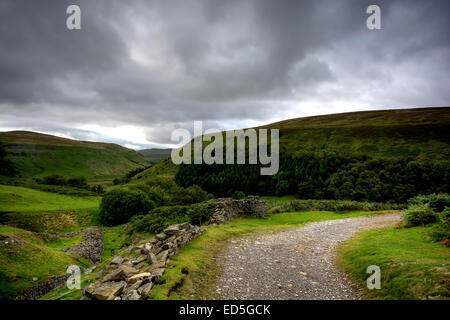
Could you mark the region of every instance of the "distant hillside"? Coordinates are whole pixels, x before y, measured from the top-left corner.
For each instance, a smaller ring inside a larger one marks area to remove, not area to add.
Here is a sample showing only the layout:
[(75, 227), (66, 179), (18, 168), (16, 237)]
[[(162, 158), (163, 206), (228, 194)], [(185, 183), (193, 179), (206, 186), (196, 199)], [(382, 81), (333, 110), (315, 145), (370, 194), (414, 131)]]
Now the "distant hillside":
[(292, 153), (332, 151), (344, 154), (363, 154), (374, 158), (387, 157), (391, 158), (410, 157), (423, 161), (440, 159), (445, 160), (450, 160), (450, 107), (427, 108), (403, 109), (344, 113), (292, 119), (270, 124), (259, 128), (275, 128), (280, 129), (280, 149)]
[(238, 191), (250, 194), (286, 196), (294, 194), (301, 199), (325, 199), (404, 203), (415, 195), (448, 192), (450, 188), (450, 108), (429, 108), (424, 109), (392, 110), (349, 113), (293, 119), (267, 125), (264, 127), (280, 129), (280, 160), (278, 173), (273, 176), (261, 176), (258, 165), (244, 164), (234, 166), (200, 164), (179, 166), (174, 178), (179, 185), (185, 187), (194, 184), (217, 196), (229, 196)]
[(156, 163), (170, 156), (172, 149), (163, 149), (151, 148), (153, 149), (148, 149), (138, 150), (137, 152), (143, 156), (148, 160), (153, 163)]
[[(425, 162), (437, 160), (450, 160), (450, 106), (440, 108), (422, 108), (356, 112), (307, 117), (291, 119), (262, 126), (257, 128), (280, 129), (280, 148), (282, 152), (294, 154), (332, 152), (349, 155), (365, 155), (375, 158), (403, 158), (410, 157)], [(179, 168), (167, 159), (137, 175), (132, 179), (142, 179), (154, 175), (174, 175)]]
[(149, 165), (148, 161), (141, 155), (135, 151), (112, 143), (88, 142), (63, 138), (50, 135), (26, 131), (12, 131), (10, 132), (0, 132), (0, 140), (6, 144), (7, 151), (11, 153), (10, 158), (24, 178), (37, 177), (41, 177), (52, 173), (56, 173), (67, 177), (82, 176), (86, 177), (90, 180), (109, 180), (115, 177), (122, 176), (131, 170)]
[(143, 181), (150, 177), (154, 176), (158, 176), (173, 177), (176, 173), (178, 170), (178, 166), (174, 164), (173, 163), (170, 157), (168, 157), (147, 169), (136, 175), (130, 180), (134, 181), (139, 180)]

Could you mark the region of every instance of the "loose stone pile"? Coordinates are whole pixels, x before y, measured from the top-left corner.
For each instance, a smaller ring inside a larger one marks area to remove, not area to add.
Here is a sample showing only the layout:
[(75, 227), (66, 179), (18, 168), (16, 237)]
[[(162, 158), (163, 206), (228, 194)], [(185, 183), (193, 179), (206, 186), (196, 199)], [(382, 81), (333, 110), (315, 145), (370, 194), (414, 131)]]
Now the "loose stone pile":
[(216, 206), (215, 211), (209, 220), (208, 224), (220, 224), (237, 217), (264, 217), (268, 215), (268, 206), (265, 200), (261, 200), (256, 196), (251, 196), (249, 195), (247, 199), (234, 200), (230, 198), (220, 198), (216, 199)]
[(94, 264), (99, 263), (101, 260), (103, 249), (102, 230), (97, 227), (93, 227), (83, 231), (84, 235), (81, 243), (73, 246), (64, 250), (65, 252), (79, 256), (88, 260)]
[(162, 233), (158, 234), (147, 242), (141, 245), (129, 247), (126, 251), (128, 255), (127, 257), (118, 256), (114, 257), (110, 264), (105, 267), (102, 274), (102, 281), (94, 283), (87, 287), (83, 291), (83, 299), (112, 300), (142, 300), (147, 298), (154, 284), (158, 282), (163, 275), (170, 257), (192, 240), (202, 234), (204, 230), (197, 226), (191, 225), (187, 222), (182, 224), (172, 225), (165, 229)]

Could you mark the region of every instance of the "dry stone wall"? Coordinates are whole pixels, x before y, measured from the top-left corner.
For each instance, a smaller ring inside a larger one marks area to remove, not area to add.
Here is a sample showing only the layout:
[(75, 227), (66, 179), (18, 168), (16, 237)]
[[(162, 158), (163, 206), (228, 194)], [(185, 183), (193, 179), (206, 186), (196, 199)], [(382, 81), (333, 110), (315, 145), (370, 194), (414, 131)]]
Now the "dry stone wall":
[(265, 200), (261, 200), (256, 196), (250, 196), (246, 199), (234, 200), (230, 198), (220, 198), (216, 199), (216, 207), (215, 211), (207, 224), (220, 224), (237, 217), (264, 217), (268, 215), (268, 206)]
[(182, 224), (172, 225), (167, 228), (161, 233), (142, 245), (132, 246), (127, 249), (128, 253), (127, 257), (116, 256), (111, 262), (103, 271), (101, 281), (92, 284), (83, 290), (83, 299), (106, 300), (143, 300), (147, 298), (153, 286), (163, 275), (166, 269), (169, 258), (178, 252), (178, 250), (197, 237), (205, 231), (197, 226), (191, 225), (187, 222)]

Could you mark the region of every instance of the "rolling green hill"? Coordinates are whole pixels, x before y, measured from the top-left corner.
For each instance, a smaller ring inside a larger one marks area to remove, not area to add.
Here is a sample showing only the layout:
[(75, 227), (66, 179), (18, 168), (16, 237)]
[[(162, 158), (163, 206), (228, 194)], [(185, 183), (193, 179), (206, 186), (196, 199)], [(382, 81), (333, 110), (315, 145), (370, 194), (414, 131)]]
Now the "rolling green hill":
[[(291, 119), (262, 126), (257, 128), (280, 129), (280, 152), (295, 154), (333, 152), (351, 156), (358, 155), (364, 155), (374, 158), (413, 158), (422, 162), (428, 162), (436, 160), (450, 160), (450, 107), (443, 107), (439, 108), (425, 108), (386, 110), (344, 113)], [(178, 166), (171, 163), (169, 158), (137, 175), (134, 179), (142, 179), (154, 175), (174, 175), (178, 170)]]
[(6, 144), (6, 149), (10, 153), (9, 157), (17, 168), (23, 178), (42, 177), (54, 173), (62, 175), (66, 177), (83, 176), (92, 181), (110, 180), (117, 176), (121, 176), (131, 170), (142, 167), (148, 166), (148, 161), (141, 155), (134, 151), (118, 145), (110, 143), (89, 142), (73, 140), (39, 133), (24, 131), (13, 131), (9, 132), (0, 132), (0, 140)]
[(25, 288), (33, 286), (48, 279), (50, 277), (56, 275), (65, 274), (68, 265), (78, 265), (84, 267), (88, 267), (91, 265), (86, 260), (58, 250), (51, 247), (41, 238), (37, 234), (17, 228), (9, 226), (0, 225), (0, 239), (2, 239), (2, 245), (0, 248), (0, 259), (1, 263), (0, 272), (0, 300), (7, 299), (12, 299)]
[(148, 160), (153, 163), (156, 163), (170, 156), (171, 152), (172, 149), (160, 149), (155, 148), (151, 149), (147, 149), (139, 150), (137, 152), (143, 156)]
[(363, 154), (374, 158), (389, 157), (387, 158), (411, 157), (421, 161), (438, 160), (450, 160), (450, 107), (427, 108), (403, 109), (344, 113), (292, 119), (266, 125), (259, 128), (280, 129), (280, 149), (292, 153), (332, 151), (350, 155)]

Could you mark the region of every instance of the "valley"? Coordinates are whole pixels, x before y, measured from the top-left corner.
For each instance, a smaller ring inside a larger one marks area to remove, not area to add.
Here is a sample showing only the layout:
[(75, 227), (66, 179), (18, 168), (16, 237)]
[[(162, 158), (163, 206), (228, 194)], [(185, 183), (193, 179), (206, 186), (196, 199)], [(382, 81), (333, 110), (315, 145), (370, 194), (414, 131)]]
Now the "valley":
[[(52, 278), (64, 275), (68, 265), (78, 265), (84, 269), (80, 289), (71, 290), (60, 284), (31, 296), (40, 299), (62, 300), (83, 299), (216, 299), (239, 296), (244, 299), (254, 297), (241, 294), (246, 284), (253, 281), (244, 274), (234, 279), (240, 283), (224, 294), (223, 280), (228, 276), (226, 266), (234, 263), (233, 256), (241, 254), (241, 241), (252, 248), (267, 240), (294, 234), (300, 237), (308, 236), (307, 229), (318, 235), (342, 236), (333, 227), (316, 230), (314, 226), (334, 225), (329, 221), (371, 221), (396, 218), (396, 222), (370, 231), (351, 231), (334, 246), (323, 244), (326, 255), (334, 249), (338, 253), (330, 263), (349, 276), (344, 285), (358, 286), (362, 293), (358, 298), (377, 299), (450, 299), (448, 272), (449, 272), (448, 221), (450, 170), (450, 108), (423, 108), (349, 113), (293, 119), (262, 126), (280, 129), (280, 171), (274, 176), (259, 176), (259, 165), (176, 165), (171, 162), (169, 149), (135, 151), (114, 144), (79, 141), (26, 131), (0, 132), (3, 168), (15, 168), (0, 174), (0, 299), (15, 299), (31, 288), (48, 283)], [(364, 289), (365, 269), (368, 264), (382, 265), (384, 290), (374, 292)], [(217, 212), (231, 207), (230, 219), (217, 218)], [(249, 261), (259, 258), (253, 249), (247, 252)], [(274, 278), (272, 288), (279, 298), (278, 280)], [(419, 280), (425, 278), (430, 279), (429, 285), (421, 286)], [(292, 271), (280, 267), (279, 271), (289, 276)], [(97, 247), (101, 249), (94, 260), (91, 254)], [(269, 256), (278, 261), (277, 251)], [(99, 239), (88, 243), (89, 237)], [(299, 241), (305, 249), (309, 244)], [(400, 274), (391, 270), (402, 270)]]

